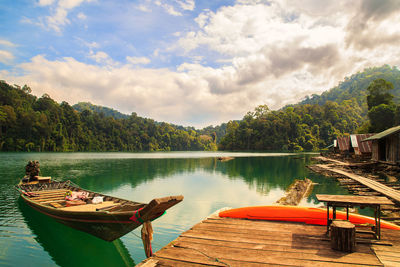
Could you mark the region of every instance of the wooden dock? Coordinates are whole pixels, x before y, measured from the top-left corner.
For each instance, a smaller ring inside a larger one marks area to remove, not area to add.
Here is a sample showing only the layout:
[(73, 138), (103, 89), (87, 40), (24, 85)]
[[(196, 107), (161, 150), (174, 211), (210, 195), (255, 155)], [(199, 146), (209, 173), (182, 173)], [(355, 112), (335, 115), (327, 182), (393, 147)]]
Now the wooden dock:
[(194, 226), (189, 230), (183, 233), (175, 240), (138, 265), (142, 267), (161, 266), (299, 266), (400, 266), (400, 231), (382, 229), (382, 237), (380, 245), (373, 244), (373, 239), (357, 239), (356, 251), (352, 253), (341, 252), (331, 249), (329, 238), (325, 237), (326, 226), (319, 226), (296, 223), (248, 220), (242, 219), (220, 218), (216, 216), (212, 216)]
[(318, 164), (314, 165), (325, 170), (332, 172), (345, 176), (375, 191), (392, 199), (398, 203), (400, 203), (400, 191), (392, 188), (379, 182), (366, 178), (356, 174), (344, 171), (328, 165)]

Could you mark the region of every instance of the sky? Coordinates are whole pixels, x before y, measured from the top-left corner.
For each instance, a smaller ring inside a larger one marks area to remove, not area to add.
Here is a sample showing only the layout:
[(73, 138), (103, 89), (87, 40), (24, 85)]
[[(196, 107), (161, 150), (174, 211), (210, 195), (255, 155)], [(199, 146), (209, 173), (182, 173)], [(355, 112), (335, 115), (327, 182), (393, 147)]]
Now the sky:
[(139, 116), (175, 124), (199, 128), (239, 119), (259, 105), (267, 105), (272, 111), (297, 102), (312, 94), (319, 94), (335, 86), (346, 77), (370, 67), (385, 65), (400, 66), (400, 0), (273, 0), (269, 1), (253, 0), (31, 0), (0, 0), (0, 79), (10, 84), (29, 85), (33, 94), (39, 97), (46, 93), (57, 102), (65, 101), (72, 105), (82, 101), (112, 108), (126, 114), (134, 112)]

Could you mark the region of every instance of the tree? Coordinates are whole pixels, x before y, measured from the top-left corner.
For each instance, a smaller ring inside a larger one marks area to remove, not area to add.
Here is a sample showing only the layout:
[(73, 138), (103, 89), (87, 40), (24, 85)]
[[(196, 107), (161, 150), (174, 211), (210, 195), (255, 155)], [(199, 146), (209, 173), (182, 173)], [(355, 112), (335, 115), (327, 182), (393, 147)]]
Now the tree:
[(369, 115), (371, 125), (370, 126), (370, 132), (377, 133), (385, 130), (391, 127), (393, 127), (394, 124), (395, 114), (396, 109), (394, 105), (380, 104), (380, 105), (372, 107), (370, 111), (368, 113), (368, 117)]
[(393, 84), (383, 79), (376, 79), (368, 86), (367, 91), (370, 93), (367, 96), (368, 113), (368, 117), (370, 121), (369, 132), (380, 132), (393, 126), (395, 121), (396, 113), (396, 108), (393, 102), (393, 95), (389, 91), (393, 89)]
[(368, 110), (371, 110), (372, 108), (381, 104), (384, 104), (389, 105), (393, 103), (393, 95), (388, 92), (394, 88), (394, 87), (392, 83), (387, 81), (383, 79), (376, 79), (368, 86), (367, 90), (369, 94), (367, 97), (367, 100)]

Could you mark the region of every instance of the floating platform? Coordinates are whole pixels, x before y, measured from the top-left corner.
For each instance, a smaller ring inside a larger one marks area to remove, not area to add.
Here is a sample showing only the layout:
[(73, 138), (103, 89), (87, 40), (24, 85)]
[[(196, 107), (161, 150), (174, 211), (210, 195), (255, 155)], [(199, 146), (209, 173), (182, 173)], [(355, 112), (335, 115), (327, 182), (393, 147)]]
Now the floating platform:
[(217, 216), (212, 216), (197, 224), (187, 231), (183, 233), (175, 240), (138, 265), (139, 267), (161, 266), (279, 266), (393, 266), (400, 266), (400, 231), (386, 229), (382, 229), (382, 239), (378, 241), (371, 239), (367, 236), (356, 235), (357, 240), (356, 251), (352, 253), (341, 252), (331, 249), (330, 240), (325, 236), (326, 226), (310, 225), (299, 223), (267, 221), (262, 221), (228, 218), (221, 218)]

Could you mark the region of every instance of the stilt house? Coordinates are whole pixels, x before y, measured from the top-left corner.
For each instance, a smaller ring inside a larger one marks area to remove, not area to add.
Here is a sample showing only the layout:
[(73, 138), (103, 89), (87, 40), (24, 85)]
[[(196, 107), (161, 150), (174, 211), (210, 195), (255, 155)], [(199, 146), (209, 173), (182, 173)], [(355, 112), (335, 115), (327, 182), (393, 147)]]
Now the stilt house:
[(339, 137), (337, 138), (337, 142), (339, 149), (340, 154), (345, 155), (349, 155), (351, 151), (352, 153), (353, 151), (350, 145), (350, 137), (348, 136), (344, 136), (346, 137)]
[(395, 127), (391, 128), (363, 140), (365, 142), (372, 141), (372, 160), (394, 164), (400, 164), (400, 125)]
[(363, 142), (363, 140), (374, 135), (375, 134), (352, 134), (354, 135), (350, 135), (351, 147), (353, 148), (355, 156), (357, 157), (366, 158), (370, 158), (372, 154), (372, 141), (367, 141)]

